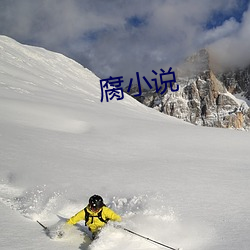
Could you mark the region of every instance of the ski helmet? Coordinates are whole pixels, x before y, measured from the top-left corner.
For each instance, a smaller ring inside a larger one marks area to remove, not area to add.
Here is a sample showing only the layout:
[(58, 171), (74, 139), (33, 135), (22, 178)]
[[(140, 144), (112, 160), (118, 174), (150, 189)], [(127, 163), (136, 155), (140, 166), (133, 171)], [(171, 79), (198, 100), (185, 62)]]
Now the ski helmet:
[(91, 209), (96, 210), (97, 210), (103, 207), (104, 204), (103, 201), (102, 197), (98, 195), (94, 195), (90, 197), (89, 201), (89, 205)]

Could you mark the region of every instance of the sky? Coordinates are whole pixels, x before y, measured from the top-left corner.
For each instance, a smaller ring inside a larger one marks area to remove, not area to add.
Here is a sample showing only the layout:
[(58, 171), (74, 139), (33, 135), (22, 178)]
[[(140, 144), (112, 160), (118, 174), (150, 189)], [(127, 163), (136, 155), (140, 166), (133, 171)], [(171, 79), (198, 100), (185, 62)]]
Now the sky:
[(136, 71), (146, 76), (152, 76), (152, 70), (159, 72), (161, 68), (167, 69), (176, 65), (183, 59), (204, 47), (209, 47), (218, 60), (225, 64), (246, 64), (250, 62), (248, 51), (250, 50), (250, 15), (249, 0), (156, 0), (152, 1), (148, 0), (74, 0), (70, 1), (64, 0), (46, 0), (42, 1), (24, 0), (0, 0), (0, 34), (9, 36), (22, 43), (39, 46), (61, 53), (72, 58), (88, 68), (101, 78), (124, 76), (124, 85), (129, 85), (129, 78), (136, 78)]

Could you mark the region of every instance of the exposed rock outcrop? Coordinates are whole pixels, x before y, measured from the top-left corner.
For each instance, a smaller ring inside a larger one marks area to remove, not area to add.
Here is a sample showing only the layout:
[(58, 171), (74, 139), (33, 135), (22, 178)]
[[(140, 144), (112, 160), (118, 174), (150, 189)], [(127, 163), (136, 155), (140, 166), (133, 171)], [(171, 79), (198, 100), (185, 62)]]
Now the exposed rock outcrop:
[[(154, 108), (168, 115), (174, 116), (197, 125), (228, 128), (243, 129), (248, 129), (250, 126), (250, 110), (246, 102), (237, 98), (232, 94), (237, 93), (243, 93), (245, 97), (248, 97), (249, 93), (247, 89), (250, 84), (249, 74), (250, 68), (245, 71), (230, 72), (217, 74), (211, 69), (208, 50), (203, 49), (196, 54), (190, 57), (175, 71), (177, 76), (177, 83), (180, 87), (178, 92), (172, 92), (169, 90), (163, 95), (161, 95), (154, 90), (143, 91), (142, 96), (136, 97), (136, 99), (147, 106)], [(131, 90), (129, 94), (133, 96), (136, 91), (136, 86), (134, 86), (133, 93)]]

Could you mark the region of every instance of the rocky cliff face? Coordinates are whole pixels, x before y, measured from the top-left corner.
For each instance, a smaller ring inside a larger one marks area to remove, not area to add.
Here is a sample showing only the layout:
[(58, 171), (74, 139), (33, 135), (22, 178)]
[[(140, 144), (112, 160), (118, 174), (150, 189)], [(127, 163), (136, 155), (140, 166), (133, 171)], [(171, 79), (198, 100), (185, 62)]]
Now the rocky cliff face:
[[(137, 100), (144, 104), (168, 115), (174, 116), (197, 125), (228, 128), (243, 129), (250, 129), (250, 110), (246, 101), (236, 98), (233, 94), (240, 94), (245, 98), (250, 98), (250, 67), (244, 69), (219, 73), (214, 73), (210, 64), (209, 54), (207, 50), (201, 50), (196, 54), (188, 58), (175, 72), (177, 76), (177, 83), (180, 87), (178, 92), (172, 92), (169, 90), (162, 96), (154, 90), (147, 91), (143, 91), (142, 96), (136, 97)], [(132, 95), (137, 92), (136, 85), (129, 94)]]
[(218, 73), (217, 75), (218, 79), (224, 83), (228, 91), (233, 94), (240, 94), (248, 100), (250, 100), (250, 64), (249, 66), (243, 69), (226, 70), (228, 71), (222, 73)]

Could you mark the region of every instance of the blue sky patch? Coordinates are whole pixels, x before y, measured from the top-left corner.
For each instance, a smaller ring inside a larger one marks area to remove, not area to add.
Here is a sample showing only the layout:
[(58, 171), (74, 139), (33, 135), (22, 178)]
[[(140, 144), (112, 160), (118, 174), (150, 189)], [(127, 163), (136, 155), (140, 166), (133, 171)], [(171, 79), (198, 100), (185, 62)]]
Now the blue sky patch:
[(208, 29), (212, 29), (218, 26), (220, 26), (227, 20), (228, 20), (233, 17), (237, 22), (241, 23), (243, 15), (243, 14), (248, 8), (249, 0), (240, 0), (242, 1), (238, 1), (238, 5), (236, 10), (235, 8), (232, 12), (228, 13), (223, 12), (223, 10), (213, 12), (213, 13), (209, 21), (206, 23), (205, 28)]
[(134, 15), (136, 16), (132, 16), (128, 18), (127, 19), (127, 23), (130, 27), (134, 27), (137, 28), (143, 26), (145, 26), (147, 22), (147, 21), (146, 17), (141, 17)]

